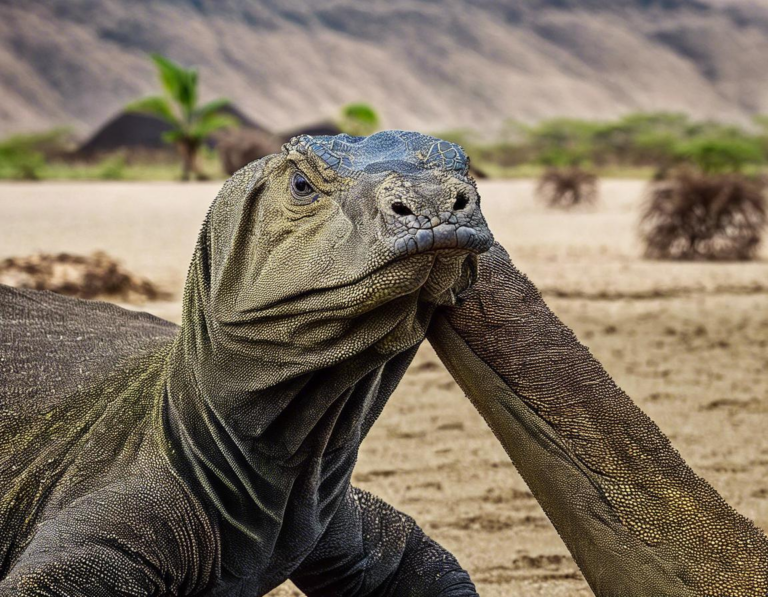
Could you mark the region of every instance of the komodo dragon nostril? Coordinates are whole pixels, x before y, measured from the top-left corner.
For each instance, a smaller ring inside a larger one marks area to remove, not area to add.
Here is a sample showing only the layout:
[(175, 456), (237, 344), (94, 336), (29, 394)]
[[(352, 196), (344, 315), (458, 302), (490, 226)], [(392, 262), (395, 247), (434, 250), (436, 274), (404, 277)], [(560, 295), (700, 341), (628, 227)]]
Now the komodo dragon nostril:
[(453, 207), (453, 211), (459, 211), (467, 207), (469, 203), (469, 198), (464, 192), (458, 191)]
[(412, 210), (403, 203), (399, 201), (396, 201), (391, 204), (391, 208), (394, 213), (400, 216), (404, 216), (413, 215)]

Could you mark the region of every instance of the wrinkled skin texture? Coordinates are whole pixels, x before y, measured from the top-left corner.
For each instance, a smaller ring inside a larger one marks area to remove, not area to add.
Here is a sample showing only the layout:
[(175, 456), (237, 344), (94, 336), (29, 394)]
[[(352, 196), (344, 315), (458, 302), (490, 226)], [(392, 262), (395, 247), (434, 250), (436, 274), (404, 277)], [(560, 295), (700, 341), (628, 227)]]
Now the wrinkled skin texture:
[(656, 425), (630, 400), (567, 327), (550, 311), (531, 282), (512, 265), (502, 247), (496, 246), (480, 257), (478, 282), (462, 296), (463, 302), (459, 308), (448, 308), (433, 320), (429, 341), (494, 431), (562, 537), (596, 595), (629, 597), (654, 596), (707, 596), (748, 597), (768, 595), (768, 540), (761, 530), (726, 504), (713, 488), (690, 469)]
[(207, 595), (262, 595), (290, 577), (307, 595), (476, 595), (474, 586), (454, 558), (424, 534), (410, 518), (349, 484), (359, 446), (408, 366), (438, 305), (452, 304), (474, 278), (476, 257), (493, 242), (479, 209), (474, 183), (467, 177), (468, 161), (459, 147), (417, 133), (389, 132), (366, 138), (298, 138), (279, 154), (248, 165), (224, 185), (201, 231), (186, 284), (182, 327), (104, 304), (83, 302), (45, 293), (0, 288), (0, 572), (0, 596)]

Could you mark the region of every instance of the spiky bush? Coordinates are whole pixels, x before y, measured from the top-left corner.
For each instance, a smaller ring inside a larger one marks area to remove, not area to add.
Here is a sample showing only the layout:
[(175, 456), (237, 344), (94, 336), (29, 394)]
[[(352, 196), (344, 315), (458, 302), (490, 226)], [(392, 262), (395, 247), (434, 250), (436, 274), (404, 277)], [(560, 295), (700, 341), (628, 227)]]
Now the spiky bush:
[(598, 179), (596, 175), (577, 166), (568, 166), (564, 167), (551, 167), (546, 170), (539, 181), (536, 192), (537, 196), (548, 206), (560, 208), (570, 208), (578, 205), (593, 204), (597, 201), (598, 193)]
[(755, 257), (768, 220), (765, 194), (767, 185), (765, 179), (751, 178), (737, 172), (708, 174), (692, 169), (684, 169), (673, 172), (651, 184), (642, 217), (641, 232), (645, 245), (645, 257), (657, 259), (696, 260), (747, 260)]

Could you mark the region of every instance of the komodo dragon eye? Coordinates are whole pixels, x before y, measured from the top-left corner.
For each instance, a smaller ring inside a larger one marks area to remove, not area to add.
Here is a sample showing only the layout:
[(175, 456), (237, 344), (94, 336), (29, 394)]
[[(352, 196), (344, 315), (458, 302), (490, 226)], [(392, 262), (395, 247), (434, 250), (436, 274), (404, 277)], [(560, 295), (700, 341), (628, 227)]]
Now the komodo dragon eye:
[(297, 203), (304, 204), (310, 204), (318, 199), (319, 195), (311, 185), (303, 174), (297, 171), (293, 175), (291, 181), (291, 192)]

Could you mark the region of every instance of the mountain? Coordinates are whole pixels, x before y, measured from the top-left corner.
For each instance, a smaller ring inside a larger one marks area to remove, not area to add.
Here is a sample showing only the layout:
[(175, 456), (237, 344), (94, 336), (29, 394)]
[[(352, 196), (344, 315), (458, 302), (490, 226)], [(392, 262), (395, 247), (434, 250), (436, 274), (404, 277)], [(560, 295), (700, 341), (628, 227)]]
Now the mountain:
[(0, 0), (0, 135), (69, 124), (83, 135), (106, 120), (127, 102), (155, 90), (154, 71), (145, 53), (155, 50), (187, 65), (199, 65), (205, 97), (226, 96), (264, 126), (277, 130), (334, 116), (343, 103), (367, 100), (381, 112), (386, 126), (434, 131), (463, 127), (492, 132), (508, 118), (529, 121), (555, 116), (605, 118), (636, 110), (681, 110), (694, 116), (744, 122), (755, 113), (768, 112), (768, 2), (749, 0), (38, 0)]

